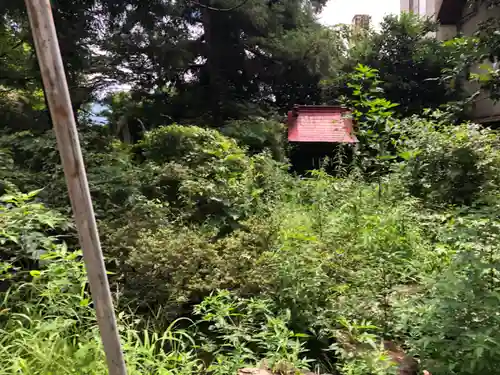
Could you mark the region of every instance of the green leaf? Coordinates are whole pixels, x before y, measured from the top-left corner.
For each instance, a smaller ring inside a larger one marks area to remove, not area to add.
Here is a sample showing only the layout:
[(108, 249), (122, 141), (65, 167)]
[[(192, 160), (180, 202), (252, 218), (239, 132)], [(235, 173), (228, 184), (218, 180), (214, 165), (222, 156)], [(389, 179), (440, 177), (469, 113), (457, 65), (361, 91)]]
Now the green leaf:
[(380, 160), (392, 160), (396, 158), (396, 156), (390, 155), (380, 155), (382, 156), (377, 156), (377, 159)]
[(34, 190), (26, 194), (27, 199), (31, 199), (41, 192), (44, 189), (36, 189), (38, 190)]
[(407, 161), (414, 158), (417, 154), (417, 152), (406, 151), (404, 152), (400, 153), (397, 155)]
[(308, 338), (311, 336), (303, 333), (296, 333), (292, 336), (299, 338)]
[(3, 202), (9, 203), (13, 202), (13, 199), (15, 199), (15, 195), (11, 194), (7, 194), (0, 196), (0, 201)]

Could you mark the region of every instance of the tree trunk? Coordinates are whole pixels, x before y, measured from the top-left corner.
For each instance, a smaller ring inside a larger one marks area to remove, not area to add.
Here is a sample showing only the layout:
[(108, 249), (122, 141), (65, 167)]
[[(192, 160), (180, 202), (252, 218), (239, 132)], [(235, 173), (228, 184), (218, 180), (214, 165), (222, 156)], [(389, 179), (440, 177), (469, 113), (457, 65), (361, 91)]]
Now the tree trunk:
[[(218, 47), (216, 42), (214, 39), (214, 32), (212, 20), (212, 10), (208, 9), (205, 7), (201, 7), (202, 18), (206, 47), (207, 66), (209, 77), (209, 93), (210, 109), (213, 123), (216, 127), (222, 125), (223, 121), (223, 90), (223, 79), (218, 64)], [(211, 6), (211, 0), (206, 0), (201, 3), (207, 6)]]

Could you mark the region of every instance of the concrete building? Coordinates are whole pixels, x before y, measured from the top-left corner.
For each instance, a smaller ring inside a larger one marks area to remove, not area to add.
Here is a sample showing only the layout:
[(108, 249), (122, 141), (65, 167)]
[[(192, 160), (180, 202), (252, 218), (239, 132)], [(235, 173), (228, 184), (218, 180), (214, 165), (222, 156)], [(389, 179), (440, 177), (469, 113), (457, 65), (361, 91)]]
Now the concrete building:
[(437, 11), (436, 6), (437, 0), (400, 0), (400, 12), (412, 12), (419, 15), (423, 16), (434, 17)]
[[(492, 8), (488, 8), (486, 2), (480, 2), (473, 0), (436, 0), (437, 19), (440, 24), (440, 29), (438, 33), (438, 38), (445, 40), (453, 38), (458, 34), (468, 36), (472, 36), (477, 29), (480, 23), (492, 17), (500, 17), (500, 7)], [(474, 103), (471, 115), (477, 122), (484, 123), (496, 123), (500, 122), (500, 103), (495, 104), (492, 100), (489, 99), (488, 94), (483, 92), (477, 98)], [(467, 89), (472, 93), (478, 90), (478, 85), (473, 83), (468, 83)], [(486, 73), (479, 66), (473, 69), (473, 73)], [(483, 63), (492, 65), (488, 60)]]
[(352, 23), (355, 32), (359, 32), (362, 30), (368, 30), (370, 27), (371, 20), (371, 16), (363, 14), (361, 15), (355, 15), (353, 18)]

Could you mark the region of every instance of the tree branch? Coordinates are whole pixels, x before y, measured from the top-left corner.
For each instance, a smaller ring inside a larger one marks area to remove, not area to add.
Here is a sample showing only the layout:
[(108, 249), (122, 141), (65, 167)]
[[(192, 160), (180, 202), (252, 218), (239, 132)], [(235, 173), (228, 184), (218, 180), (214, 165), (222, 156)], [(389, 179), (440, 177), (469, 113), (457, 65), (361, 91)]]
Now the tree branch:
[(249, 0), (242, 0), (241, 3), (229, 8), (218, 8), (203, 4), (197, 1), (190, 1), (191, 4), (210, 10), (215, 11), (223, 12), (227, 12), (235, 10), (245, 5)]

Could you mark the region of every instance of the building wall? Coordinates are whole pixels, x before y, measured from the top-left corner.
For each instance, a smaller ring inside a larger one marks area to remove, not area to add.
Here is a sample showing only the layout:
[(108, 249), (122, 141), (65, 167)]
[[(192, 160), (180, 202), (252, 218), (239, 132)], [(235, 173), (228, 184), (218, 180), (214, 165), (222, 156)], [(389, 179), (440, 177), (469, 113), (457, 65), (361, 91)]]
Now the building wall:
[(368, 15), (355, 15), (352, 21), (352, 24), (353, 30), (355, 34), (359, 34), (363, 32), (365, 32), (370, 29), (371, 17)]
[(439, 11), (443, 2), (443, 0), (433, 0), (433, 5), (435, 13), (437, 14)]
[[(477, 29), (479, 24), (491, 17), (500, 17), (500, 9), (496, 8), (492, 9), (488, 9), (485, 3), (471, 7), (469, 2), (462, 10), (462, 17), (456, 27), (457, 32), (467, 36), (472, 36)], [(478, 97), (473, 105), (472, 114), (473, 117), (481, 121), (487, 121), (492, 117), (500, 116), (500, 103), (495, 104), (492, 100), (489, 99), (487, 93), (482, 92)], [(472, 69), (472, 73), (485, 73), (484, 69), (480, 68), (481, 65), (491, 65), (490, 61), (484, 61), (483, 64), (480, 64)], [(480, 86), (475, 83), (468, 82), (466, 86), (467, 90), (472, 93), (476, 92)]]
[(352, 23), (355, 28), (364, 29), (369, 29), (371, 21), (371, 17), (368, 15), (355, 15), (353, 18)]
[(411, 11), (415, 13), (419, 13), (420, 15), (420, 2), (424, 2), (424, 4), (426, 0), (400, 0), (400, 8), (401, 12), (407, 12)]
[(403, 12), (407, 12), (409, 9), (409, 0), (400, 0), (400, 11)]
[(411, 11), (416, 14), (423, 16), (433, 16), (436, 12), (436, 0), (400, 0), (400, 12), (407, 12)]
[(455, 25), (440, 25), (436, 34), (437, 39), (443, 41), (447, 40), (452, 39), (457, 36), (457, 26)]

